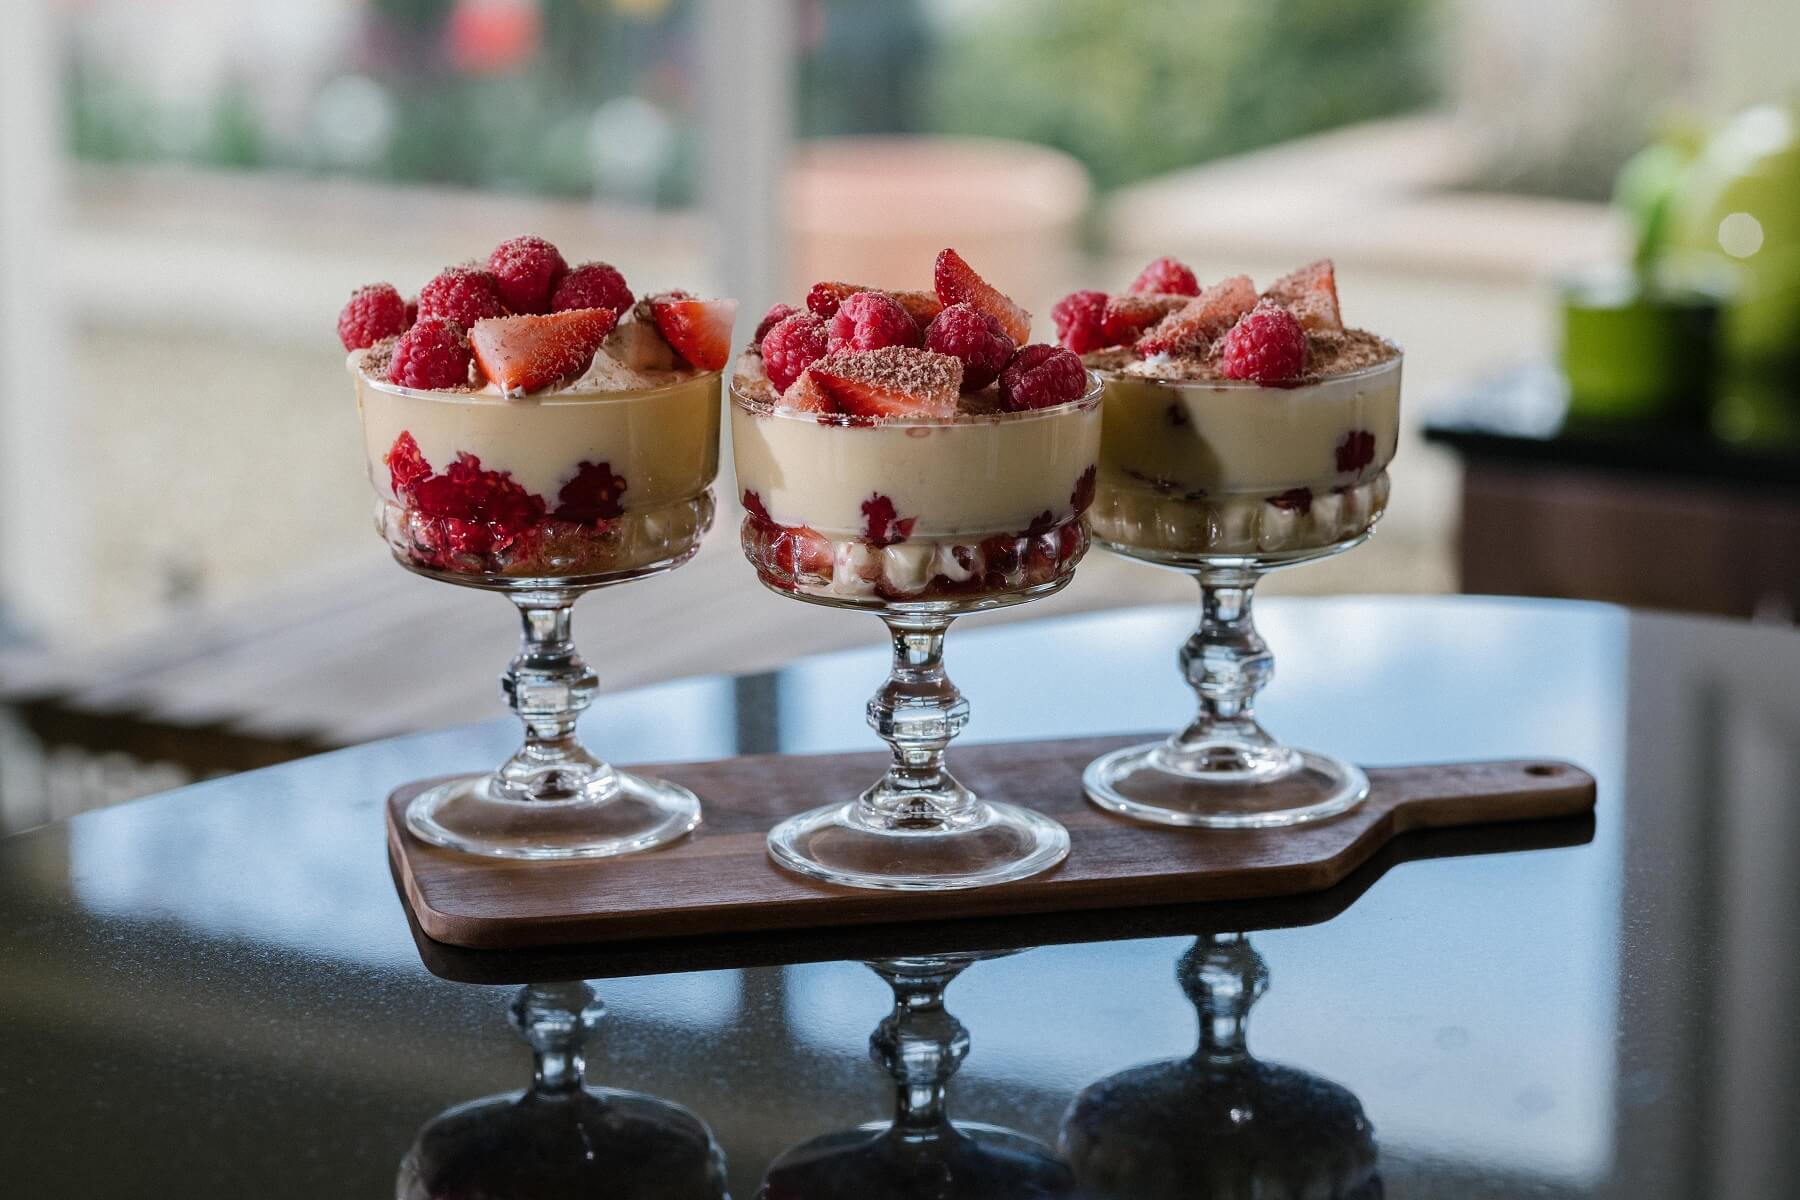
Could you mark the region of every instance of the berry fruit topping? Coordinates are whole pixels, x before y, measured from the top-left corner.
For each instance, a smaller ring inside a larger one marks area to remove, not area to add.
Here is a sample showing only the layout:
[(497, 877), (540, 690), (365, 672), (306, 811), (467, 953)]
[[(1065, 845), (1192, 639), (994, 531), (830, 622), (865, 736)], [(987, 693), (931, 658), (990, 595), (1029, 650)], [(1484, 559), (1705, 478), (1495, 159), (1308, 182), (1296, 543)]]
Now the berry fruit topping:
[(465, 329), (471, 329), (478, 320), (506, 315), (507, 309), (500, 296), (496, 277), (487, 269), (465, 266), (453, 266), (443, 270), (422, 287), (418, 299), (420, 317), (443, 317), (455, 322)]
[(1148, 330), (1134, 346), (1140, 355), (1167, 354), (1204, 354), (1213, 340), (1221, 336), (1257, 303), (1257, 295), (1251, 279), (1242, 275), (1229, 278), (1209, 287)]
[(963, 302), (996, 318), (1009, 338), (1021, 345), (1029, 338), (1031, 317), (1028, 312), (982, 279), (954, 249), (946, 249), (940, 252), (935, 264), (934, 281), (936, 294), (945, 306)]
[(770, 330), (787, 317), (795, 315), (802, 311), (784, 303), (777, 303), (768, 310), (758, 324), (753, 335), (753, 342), (759, 347)]
[(414, 389), (446, 389), (467, 387), (470, 381), (470, 352), (468, 340), (461, 326), (443, 317), (422, 316), (396, 343), (388, 372), (390, 382)]
[(919, 346), (923, 340), (919, 326), (897, 301), (883, 292), (865, 291), (846, 297), (828, 323), (830, 352), (873, 350), (894, 346)]
[(876, 350), (830, 354), (809, 366), (799, 386), (811, 385), (802, 395), (810, 402), (813, 391), (824, 398), (832, 410), (871, 420), (896, 417), (948, 418), (956, 414), (962, 365), (953, 357), (919, 349), (889, 347)]
[(1108, 305), (1108, 294), (1095, 290), (1080, 290), (1065, 296), (1052, 307), (1051, 314), (1059, 342), (1067, 349), (1076, 354), (1086, 354), (1116, 343), (1106, 339), (1103, 333), (1103, 317)]
[(584, 460), (578, 467), (576, 476), (561, 488), (558, 494), (558, 505), (552, 515), (558, 519), (593, 525), (622, 516), (624, 511), (620, 500), (629, 485), (624, 477), (613, 473), (608, 463), (595, 464)]
[(793, 312), (770, 329), (761, 340), (765, 370), (772, 386), (784, 394), (809, 366), (828, 352), (828, 335), (825, 321), (814, 314)]
[(475, 358), (483, 374), (509, 396), (545, 389), (585, 371), (597, 349), (616, 323), (615, 313), (607, 309), (583, 309), (560, 313), (492, 318), (478, 322), (470, 336)]
[[(855, 294), (882, 290), (856, 284), (832, 281), (824, 281), (814, 285), (807, 296), (806, 304), (809, 311), (827, 319), (835, 315), (844, 300)], [(895, 300), (922, 329), (941, 311), (943, 304), (934, 293), (926, 291), (889, 291), (884, 294)]]
[(731, 329), (737, 306), (736, 300), (698, 300), (666, 292), (649, 300), (655, 325), (672, 347), (694, 368), (705, 371), (721, 370), (729, 362), (731, 347)]
[(1264, 294), (1264, 298), (1281, 304), (1290, 309), (1307, 330), (1343, 331), (1332, 261), (1326, 258), (1313, 263), (1271, 284)]
[(384, 283), (365, 285), (354, 292), (341, 311), (338, 320), (338, 333), (346, 350), (365, 349), (382, 339), (402, 333), (408, 326), (406, 303), (392, 285)]
[(1132, 294), (1113, 297), (1108, 301), (1102, 317), (1101, 334), (1108, 345), (1133, 343), (1148, 329), (1186, 304), (1189, 298), (1177, 295), (1151, 294)]
[(1195, 275), (1191, 269), (1174, 258), (1165, 256), (1158, 258), (1146, 266), (1129, 288), (1130, 293), (1159, 293), (1192, 297), (1199, 295), (1201, 290)]
[(1271, 302), (1263, 302), (1241, 318), (1225, 336), (1221, 361), (1221, 372), (1227, 378), (1253, 381), (1267, 385), (1287, 384), (1305, 374), (1308, 350), (1306, 333), (1299, 320), (1288, 310)]
[(634, 297), (621, 273), (609, 264), (598, 262), (587, 262), (571, 268), (555, 287), (550, 300), (550, 310), (557, 312), (581, 308), (607, 308), (621, 314), (628, 312), (634, 303)]
[[(490, 253), (487, 264), (496, 281), (498, 292), (503, 302), (515, 313), (543, 314), (550, 308), (552, 292), (568, 269), (563, 256), (552, 243), (541, 237), (526, 235), (504, 241)], [(615, 312), (624, 310), (625, 305), (592, 305), (613, 308)]]
[(1012, 358), (1000, 375), (1000, 396), (1005, 407), (1012, 412), (1047, 408), (1080, 399), (1088, 390), (1088, 377), (1078, 357), (1066, 349), (1046, 343), (1023, 346)]
[(925, 332), (925, 349), (960, 359), (962, 366), (961, 391), (966, 394), (979, 391), (997, 379), (1014, 352), (1014, 343), (1006, 334), (997, 319), (966, 304), (960, 303), (945, 307)]

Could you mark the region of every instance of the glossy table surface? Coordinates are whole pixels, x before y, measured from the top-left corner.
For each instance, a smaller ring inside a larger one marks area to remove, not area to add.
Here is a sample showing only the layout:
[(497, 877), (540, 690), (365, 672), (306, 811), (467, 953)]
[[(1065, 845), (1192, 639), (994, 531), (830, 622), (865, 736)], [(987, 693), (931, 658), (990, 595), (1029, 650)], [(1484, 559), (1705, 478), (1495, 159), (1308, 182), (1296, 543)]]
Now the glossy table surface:
[[(453, 1104), (527, 1083), (531, 1060), (504, 1017), (517, 981), (588, 976), (610, 1010), (588, 1050), (589, 1080), (680, 1101), (712, 1125), (740, 1200), (785, 1148), (892, 1111), (893, 1086), (869, 1057), (868, 1036), (892, 1005), (887, 985), (854, 958), (944, 950), (1036, 947), (974, 964), (948, 989), (947, 1006), (968, 1028), (971, 1052), (949, 1089), (952, 1113), (1052, 1142), (1081, 1090), (1128, 1067), (1193, 1051), (1197, 1016), (1174, 973), (1194, 934), (1248, 931), (1269, 983), (1248, 1024), (1254, 1055), (1332, 1080), (1358, 1098), (1374, 1130), (1387, 1197), (1787, 1197), (1800, 1188), (1800, 632), (1564, 603), (1355, 598), (1264, 602), (1260, 621), (1280, 664), (1260, 713), (1289, 740), (1375, 764), (1488, 757), (1558, 756), (1584, 765), (1600, 782), (1593, 822), (1409, 842), (1328, 894), (1268, 904), (870, 931), (846, 941), (800, 939), (514, 959), (443, 953), (417, 941), (394, 889), (382, 841), (381, 798), (410, 777), (491, 766), (513, 746), (507, 722), (365, 746), (97, 812), (0, 841), (0, 1195), (42, 1197), (372, 1197), (392, 1195), (396, 1170), (421, 1124)], [(948, 667), (974, 705), (969, 741), (1166, 729), (1185, 719), (1191, 699), (1172, 664), (1190, 612), (1146, 609), (951, 632)], [(872, 619), (869, 649), (801, 661), (774, 675), (690, 680), (602, 698), (587, 720), (587, 737), (619, 762), (870, 748), (860, 709), (886, 664)], [(588, 618), (584, 648), (604, 676), (604, 623)], [(1211, 1190), (1194, 1179), (1189, 1196), (1285, 1194)]]

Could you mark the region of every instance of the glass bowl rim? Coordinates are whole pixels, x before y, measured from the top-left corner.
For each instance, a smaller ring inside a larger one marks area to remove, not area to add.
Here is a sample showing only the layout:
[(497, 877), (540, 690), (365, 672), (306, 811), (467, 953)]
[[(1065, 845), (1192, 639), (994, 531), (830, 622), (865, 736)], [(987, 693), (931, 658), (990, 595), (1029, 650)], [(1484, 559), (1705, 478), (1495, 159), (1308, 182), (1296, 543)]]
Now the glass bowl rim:
[(1126, 375), (1119, 371), (1100, 367), (1087, 368), (1108, 383), (1116, 379), (1182, 389), (1225, 392), (1262, 391), (1277, 393), (1289, 393), (1346, 382), (1369, 379), (1390, 371), (1398, 372), (1405, 357), (1401, 344), (1381, 336), (1380, 341), (1395, 352), (1393, 357), (1369, 366), (1288, 387), (1264, 384), (1251, 380), (1219, 379), (1178, 379), (1141, 375)]
[(723, 368), (700, 372), (686, 378), (642, 389), (583, 392), (554, 392), (514, 397), (477, 391), (450, 392), (405, 387), (373, 376), (362, 370), (360, 361), (350, 363), (350, 373), (359, 384), (388, 395), (455, 405), (482, 406), (518, 405), (526, 402), (547, 406), (596, 406), (652, 399), (711, 379), (715, 387), (723, 373)]
[(1083, 366), (1090, 385), (1080, 398), (1047, 408), (1018, 412), (1000, 412), (989, 414), (960, 414), (951, 418), (919, 417), (883, 418), (879, 420), (859, 419), (846, 414), (829, 414), (803, 410), (783, 409), (752, 396), (741, 388), (735, 376), (729, 380), (727, 388), (732, 405), (758, 417), (795, 421), (842, 429), (919, 428), (943, 429), (1000, 426), (1054, 419), (1072, 412), (1091, 412), (1097, 408), (1104, 396), (1106, 379), (1099, 372)]

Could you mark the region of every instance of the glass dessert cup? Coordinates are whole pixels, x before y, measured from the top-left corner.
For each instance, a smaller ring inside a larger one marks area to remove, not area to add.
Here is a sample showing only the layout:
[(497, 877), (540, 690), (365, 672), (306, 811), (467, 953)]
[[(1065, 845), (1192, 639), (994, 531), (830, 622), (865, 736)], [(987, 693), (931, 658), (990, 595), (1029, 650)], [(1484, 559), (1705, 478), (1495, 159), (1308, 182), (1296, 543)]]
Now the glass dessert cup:
[(983, 1123), (950, 1121), (947, 1102), (948, 1083), (969, 1052), (969, 1032), (944, 1006), (944, 990), (970, 963), (994, 954), (969, 953), (867, 962), (893, 988), (894, 1008), (869, 1037), (870, 1056), (890, 1074), (895, 1086), (894, 1118), (824, 1135), (782, 1153), (767, 1169), (757, 1200), (820, 1200), (827, 1197), (856, 1197), (860, 1200), (1045, 1200), (1074, 1194), (1074, 1174), (1050, 1147), (1019, 1132)]
[(501, 678), (503, 697), (525, 726), (522, 747), (494, 772), (455, 778), (424, 790), (407, 806), (407, 827), (422, 840), (463, 852), (514, 859), (590, 858), (651, 849), (690, 833), (701, 820), (699, 800), (686, 788), (616, 770), (586, 749), (576, 734), (578, 719), (597, 693), (597, 677), (576, 651), (571, 634), (572, 605), (587, 592), (671, 570), (692, 558), (711, 523), (718, 453), (717, 372), (633, 392), (564, 393), (510, 400), (479, 393), (435, 393), (401, 388), (355, 373), (372, 481), (378, 494), (376, 524), (399, 564), (427, 578), (503, 594), (517, 606), (523, 622), (521, 649)]
[(1380, 1200), (1383, 1191), (1373, 1130), (1357, 1097), (1339, 1084), (1292, 1067), (1258, 1061), (1247, 1049), (1249, 1011), (1268, 986), (1267, 966), (1242, 933), (1202, 936), (1178, 960), (1177, 979), (1199, 1016), (1199, 1043), (1191, 1056), (1132, 1068), (1087, 1086), (1077, 1097), (1062, 1120), (1058, 1143), (1074, 1170), (1082, 1195), (1097, 1200), (1184, 1200), (1205, 1196), (1317, 1197), (1321, 1200)]
[(1367, 540), (1385, 508), (1389, 490), (1387, 471), (1398, 437), (1401, 358), (1397, 356), (1370, 368), (1287, 389), (1230, 381), (1170, 382), (1115, 375), (1108, 378), (1098, 491), (1090, 519), (1096, 541), (1117, 553), (1195, 576), (1201, 591), (1200, 625), (1180, 650), (1180, 669), (1199, 697), (1199, 713), (1187, 727), (1164, 741), (1124, 748), (1096, 759), (1084, 772), (1084, 790), (1094, 804), (1137, 820), (1176, 826), (1234, 828), (1287, 826), (1339, 815), (1366, 799), (1369, 781), (1359, 767), (1338, 758), (1281, 744), (1256, 721), (1252, 702), (1273, 675), (1274, 656), (1254, 627), (1253, 590), (1264, 573), (1343, 552)]
[(469, 1197), (506, 1197), (510, 1200), (563, 1200), (567, 1197), (613, 1195), (662, 1200), (727, 1200), (724, 1156), (707, 1125), (690, 1110), (654, 1096), (585, 1084), (584, 1044), (606, 1011), (587, 983), (526, 985), (509, 1008), (510, 1019), (535, 1056), (530, 1089), (477, 1099), (444, 1111), (422, 1127), (400, 1165), (395, 1190), (396, 1200), (462, 1200)]
[(945, 749), (968, 721), (968, 704), (944, 671), (944, 638), (955, 617), (1046, 597), (1066, 586), (1089, 541), (1082, 514), (1091, 501), (1099, 432), (1098, 381), (1082, 399), (1065, 406), (1003, 417), (888, 420), (874, 425), (773, 408), (733, 385), (732, 429), (738, 479), (746, 491), (742, 546), (763, 585), (780, 594), (818, 605), (873, 612), (886, 622), (894, 645), (890, 675), (866, 706), (867, 720), (894, 752), (888, 772), (859, 796), (791, 817), (769, 832), (767, 849), (778, 865), (838, 885), (899, 890), (955, 890), (1021, 879), (1052, 867), (1066, 856), (1070, 839), (1060, 824), (1027, 808), (977, 797), (945, 769)]

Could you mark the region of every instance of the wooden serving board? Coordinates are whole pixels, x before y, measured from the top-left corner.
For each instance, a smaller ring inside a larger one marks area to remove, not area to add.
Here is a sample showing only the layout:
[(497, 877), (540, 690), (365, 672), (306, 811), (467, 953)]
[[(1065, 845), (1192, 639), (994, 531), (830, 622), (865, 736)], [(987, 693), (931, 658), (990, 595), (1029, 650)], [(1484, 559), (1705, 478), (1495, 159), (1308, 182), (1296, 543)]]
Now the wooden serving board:
[(856, 795), (887, 766), (885, 752), (821, 756), (769, 755), (634, 769), (688, 786), (703, 800), (704, 822), (693, 835), (661, 850), (606, 859), (535, 863), (483, 858), (430, 846), (407, 832), (402, 819), (406, 803), (437, 779), (408, 784), (390, 795), (386, 809), (389, 846), (398, 881), (421, 931), (440, 942), (471, 948), (508, 949), (742, 934), (1273, 897), (1323, 890), (1341, 881), (1397, 834), (1417, 830), (1576, 816), (1592, 810), (1595, 780), (1573, 764), (1546, 760), (1498, 761), (1368, 769), (1371, 796), (1352, 812), (1326, 822), (1272, 830), (1190, 830), (1140, 824), (1100, 810), (1084, 800), (1080, 772), (1097, 755), (1146, 739), (1140, 736), (958, 746), (951, 757), (957, 776), (981, 795), (1031, 806), (1066, 825), (1072, 852), (1061, 865), (1034, 878), (983, 888), (937, 893), (862, 890), (823, 884), (788, 873), (767, 859), (765, 832), (785, 816)]

